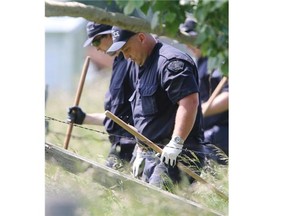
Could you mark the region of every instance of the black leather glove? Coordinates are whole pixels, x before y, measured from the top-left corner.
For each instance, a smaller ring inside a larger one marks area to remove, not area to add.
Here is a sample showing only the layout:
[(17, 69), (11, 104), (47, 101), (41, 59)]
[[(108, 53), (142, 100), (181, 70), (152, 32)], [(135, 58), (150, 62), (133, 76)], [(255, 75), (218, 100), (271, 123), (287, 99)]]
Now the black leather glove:
[(69, 107), (68, 111), (68, 115), (67, 122), (70, 123), (82, 124), (86, 116), (86, 113), (82, 111), (80, 107), (76, 106), (72, 106), (74, 107)]

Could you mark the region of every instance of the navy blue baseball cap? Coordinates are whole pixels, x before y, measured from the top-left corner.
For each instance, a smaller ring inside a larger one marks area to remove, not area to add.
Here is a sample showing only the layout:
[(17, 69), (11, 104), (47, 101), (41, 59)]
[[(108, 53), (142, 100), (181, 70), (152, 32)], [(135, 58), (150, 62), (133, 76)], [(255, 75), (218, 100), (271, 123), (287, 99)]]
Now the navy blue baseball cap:
[(88, 22), (86, 28), (88, 38), (85, 42), (83, 46), (84, 47), (88, 46), (92, 42), (95, 37), (99, 35), (110, 34), (112, 33), (112, 26), (103, 24), (99, 24), (94, 22)]
[(197, 35), (196, 28), (197, 23), (191, 18), (186, 18), (185, 22), (181, 24), (180, 23), (179, 29), (182, 34), (189, 36), (195, 36)]
[(121, 29), (121, 28), (114, 26), (113, 25), (112, 31), (112, 35), (113, 43), (107, 51), (108, 54), (111, 53), (115, 52), (122, 48), (125, 44), (132, 36), (136, 34), (135, 32), (130, 31)]

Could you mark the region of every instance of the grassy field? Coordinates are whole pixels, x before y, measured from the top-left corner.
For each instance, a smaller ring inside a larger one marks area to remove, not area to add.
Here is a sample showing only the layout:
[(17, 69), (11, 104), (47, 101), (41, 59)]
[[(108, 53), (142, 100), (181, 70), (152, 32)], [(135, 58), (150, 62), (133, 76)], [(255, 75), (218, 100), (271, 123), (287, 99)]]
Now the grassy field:
[[(75, 75), (75, 81), (73, 85), (76, 88), (70, 92), (61, 91), (56, 89), (49, 89), (45, 112), (46, 119), (49, 123), (48, 130), (45, 137), (46, 141), (50, 142), (56, 145), (63, 146), (66, 135), (68, 124), (66, 124), (67, 112), (68, 107), (72, 106), (74, 102), (79, 79), (80, 79), (80, 74)], [(72, 134), (69, 144), (69, 149), (73, 152), (84, 156), (90, 159), (100, 160), (101, 156), (107, 156), (110, 144), (107, 139), (107, 134), (103, 126), (83, 125), (83, 128), (77, 127), (73, 127)], [(79, 105), (86, 113), (99, 112), (104, 112), (104, 96), (110, 80), (110, 74), (108, 70), (99, 74), (90, 79), (86, 79), (83, 89)]]
[[(127, 215), (173, 215), (159, 207), (155, 200), (155, 206), (150, 204), (149, 208), (141, 206), (130, 199), (122, 199), (128, 196), (128, 192), (123, 191), (119, 192), (112, 189), (106, 188), (92, 181), (89, 173), (78, 175), (72, 174), (59, 167), (46, 162), (45, 167), (46, 206), (51, 210), (49, 206), (56, 202), (65, 200), (66, 209), (72, 210), (77, 207), (77, 202), (85, 203), (82, 207), (75, 210), (73, 215)], [(73, 104), (80, 74), (75, 79), (75, 93), (69, 93), (53, 89), (49, 89), (45, 112), (46, 120), (49, 124), (45, 139), (46, 141), (63, 148), (66, 131), (68, 126), (65, 122), (67, 115), (67, 108)], [(108, 154), (110, 146), (106, 132), (103, 126), (84, 126), (82, 127), (73, 127), (72, 134), (69, 144), (68, 150), (90, 160), (103, 164)], [(225, 201), (201, 183), (197, 183), (190, 185), (184, 183), (177, 187), (174, 193), (212, 209), (224, 215), (228, 215), (228, 201)], [(86, 112), (104, 112), (103, 104), (104, 96), (110, 80), (110, 72), (102, 72), (102, 73), (87, 81), (85, 83), (80, 102), (80, 106)], [(228, 167), (211, 163), (200, 176), (210, 183), (214, 185), (222, 191), (228, 194)], [(129, 169), (124, 172), (129, 174)]]

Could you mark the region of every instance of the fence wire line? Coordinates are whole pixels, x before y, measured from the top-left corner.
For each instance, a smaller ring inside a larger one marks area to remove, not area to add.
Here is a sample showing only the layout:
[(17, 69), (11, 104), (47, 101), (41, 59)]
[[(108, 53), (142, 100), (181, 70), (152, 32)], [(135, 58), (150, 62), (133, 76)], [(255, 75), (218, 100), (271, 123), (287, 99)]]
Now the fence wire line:
[[(73, 126), (78, 127), (82, 129), (92, 131), (94, 132), (103, 134), (109, 136), (122, 137), (127, 139), (136, 140), (133, 138), (129, 138), (125, 136), (123, 136), (116, 134), (109, 134), (106, 132), (105, 132), (98, 130), (90, 128), (85, 127), (77, 124), (73, 124)], [(48, 116), (45, 115), (45, 120), (51, 121), (55, 121), (61, 123), (69, 125), (70, 123)], [(226, 156), (224, 152), (220, 149), (214, 145), (212, 144), (208, 144), (212, 146), (210, 147), (216, 148), (216, 150), (220, 150), (220, 155), (224, 154)], [(140, 143), (139, 143), (143, 149), (150, 149), (144, 145)], [(163, 148), (166, 145), (158, 143), (158, 146)], [(183, 148), (182, 151), (191, 151), (191, 150)], [(205, 151), (204, 155), (211, 155), (211, 153), (206, 153)], [(203, 152), (193, 151), (193, 152), (198, 153), (202, 153), (203, 155)], [(56, 133), (61, 134), (58, 132), (53, 131), (53, 133)], [(78, 137), (76, 138), (81, 139), (81, 137)]]
[[(83, 129), (92, 131), (106, 135), (110, 135), (106, 132), (105, 132), (98, 130), (90, 128), (84, 127), (80, 125), (76, 124), (73, 124), (73, 126), (78, 127)], [(51, 121), (50, 120), (65, 124), (69, 125), (70, 123), (63, 121), (60, 120), (52, 117), (48, 116), (45, 115), (45, 120)], [(120, 135), (116, 135), (114, 136), (118, 136)], [(109, 134), (112, 135), (114, 134)]]

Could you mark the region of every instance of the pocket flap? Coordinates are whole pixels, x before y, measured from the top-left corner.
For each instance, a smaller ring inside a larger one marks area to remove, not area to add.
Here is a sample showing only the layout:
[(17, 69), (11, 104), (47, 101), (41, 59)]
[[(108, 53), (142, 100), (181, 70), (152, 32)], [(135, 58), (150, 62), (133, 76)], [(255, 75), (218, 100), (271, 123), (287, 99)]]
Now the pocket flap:
[(152, 96), (157, 90), (157, 85), (154, 85), (150, 86), (146, 86), (139, 89), (140, 94), (143, 96)]

